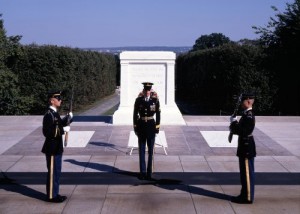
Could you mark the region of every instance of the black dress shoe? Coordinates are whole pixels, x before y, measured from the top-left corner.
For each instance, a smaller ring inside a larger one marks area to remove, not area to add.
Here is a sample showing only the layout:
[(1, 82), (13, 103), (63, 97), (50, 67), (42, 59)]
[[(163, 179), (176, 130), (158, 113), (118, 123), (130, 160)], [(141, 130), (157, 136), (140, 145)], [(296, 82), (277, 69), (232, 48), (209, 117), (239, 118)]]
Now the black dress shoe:
[(252, 204), (253, 203), (250, 199), (250, 201), (240, 196), (236, 196), (238, 197), (233, 197), (231, 198), (231, 202), (241, 204)]
[(146, 177), (147, 180), (151, 181), (155, 180), (154, 179), (151, 174), (148, 174)]
[(141, 180), (146, 180), (146, 175), (142, 173), (140, 175), (139, 173), (138, 179)]
[(56, 203), (60, 203), (64, 202), (67, 198), (66, 196), (57, 195), (56, 197), (48, 200), (50, 202)]

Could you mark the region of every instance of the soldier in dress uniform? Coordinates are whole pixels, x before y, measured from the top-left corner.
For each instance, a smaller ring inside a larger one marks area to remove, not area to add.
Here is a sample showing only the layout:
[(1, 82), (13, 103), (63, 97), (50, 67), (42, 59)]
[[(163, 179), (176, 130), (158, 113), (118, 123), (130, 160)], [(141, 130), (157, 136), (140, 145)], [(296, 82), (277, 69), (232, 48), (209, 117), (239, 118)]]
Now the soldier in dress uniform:
[[(140, 172), (139, 179), (144, 180), (146, 179), (151, 180), (153, 163), (153, 154), (155, 139), (155, 135), (159, 133), (160, 123), (160, 105), (159, 100), (156, 93), (152, 90), (151, 90), (153, 83), (147, 82), (143, 82), (144, 87), (143, 92), (136, 98), (134, 106), (133, 119), (133, 124), (135, 133), (138, 137), (139, 153), (139, 162)], [(145, 154), (146, 142), (148, 149), (148, 161), (147, 168), (146, 170)], [(153, 119), (155, 114), (156, 120)]]
[(44, 153), (46, 157), (47, 167), (48, 171), (47, 176), (46, 193), (47, 191), (47, 200), (50, 202), (60, 203), (66, 200), (68, 197), (59, 195), (60, 176), (61, 172), (62, 165), (63, 143), (63, 137), (62, 135), (66, 132), (70, 131), (70, 126), (67, 126), (68, 119), (72, 119), (73, 115), (71, 111), (67, 116), (65, 116), (62, 120), (58, 112), (58, 109), (61, 105), (62, 100), (61, 95), (61, 91), (48, 92), (48, 97), (49, 107), (43, 119), (43, 135), (45, 136), (45, 140), (44, 144), (42, 148), (42, 153)]
[(255, 126), (255, 118), (254, 114), (252, 110), (252, 106), (254, 102), (254, 94), (250, 93), (243, 93), (241, 100), (241, 107), (243, 111), (242, 116), (238, 122), (236, 116), (230, 116), (230, 123), (231, 121), (230, 128), (231, 132), (238, 135), (238, 142), (237, 155), (239, 158), (240, 180), (242, 186), (240, 194), (236, 197), (232, 197), (232, 202), (244, 204), (252, 204), (254, 200), (254, 181), (255, 183), (254, 174), (254, 159), (256, 156), (256, 148), (254, 139), (252, 134)]

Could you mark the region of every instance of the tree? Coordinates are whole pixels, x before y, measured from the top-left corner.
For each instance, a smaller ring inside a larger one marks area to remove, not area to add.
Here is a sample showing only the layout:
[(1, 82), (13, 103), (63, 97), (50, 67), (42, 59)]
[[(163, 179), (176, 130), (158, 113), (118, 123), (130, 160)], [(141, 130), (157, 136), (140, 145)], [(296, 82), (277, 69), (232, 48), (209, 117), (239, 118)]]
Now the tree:
[(279, 88), (277, 96), (277, 109), (281, 114), (290, 115), (288, 114), (296, 115), (300, 115), (300, 76), (299, 72), (300, 68), (299, 58), (300, 52), (300, 0), (295, 0), (295, 3), (287, 3), (286, 10), (285, 12), (279, 12), (276, 7), (272, 7), (276, 13), (275, 18), (271, 17), (267, 27), (253, 27), (260, 36), (261, 45), (263, 46), (268, 57), (266, 63), (267, 68), (273, 73), (274, 79)]
[(29, 108), (32, 99), (30, 97), (22, 96), (20, 90), (19, 83), (17, 75), (13, 73), (11, 69), (15, 64), (18, 56), (22, 54), (22, 49), (19, 44), (20, 36), (16, 36), (8, 37), (6, 36), (6, 32), (4, 28), (4, 24), (2, 18), (1, 20), (2, 15), (0, 13), (0, 83), (1, 81), (0, 90), (0, 114), (10, 115), (19, 114), (23, 114), (27, 112)]
[(244, 38), (246, 39), (242, 39), (237, 42), (237, 44), (243, 45), (246, 46), (259, 46), (260, 44), (259, 40), (252, 40), (248, 39)]
[(1, 69), (0, 72), (0, 83), (1, 81), (0, 90), (0, 114), (9, 115), (19, 115), (26, 114), (30, 108), (30, 104), (31, 104), (33, 99), (29, 97), (21, 96), (21, 92), (18, 86), (18, 79), (16, 75), (14, 73), (7, 69)]
[(236, 44), (227, 44), (216, 48), (184, 54), (177, 57), (176, 62), (176, 95), (179, 101), (183, 102), (187, 106), (189, 105), (195, 107), (192, 111), (197, 114), (218, 114), (221, 110), (228, 113), (232, 111), (234, 102), (231, 97), (240, 93), (250, 91), (255, 92), (258, 98), (255, 106), (257, 114), (265, 114), (272, 111), (273, 90), (271, 88), (272, 84), (270, 84), (268, 74), (261, 65), (265, 57), (261, 49), (255, 46), (243, 46)]
[(191, 51), (196, 51), (201, 50), (208, 49), (220, 46), (231, 42), (231, 40), (227, 37), (221, 33), (213, 33), (209, 35), (203, 35), (201, 36), (196, 40), (194, 45)]

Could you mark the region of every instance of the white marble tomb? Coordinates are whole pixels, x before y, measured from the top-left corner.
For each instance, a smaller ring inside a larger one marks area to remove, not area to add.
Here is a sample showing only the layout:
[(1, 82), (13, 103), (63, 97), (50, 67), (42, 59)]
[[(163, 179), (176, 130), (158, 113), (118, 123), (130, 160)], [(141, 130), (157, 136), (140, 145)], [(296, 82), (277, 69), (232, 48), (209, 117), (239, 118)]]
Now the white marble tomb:
[(161, 107), (161, 125), (185, 125), (185, 122), (175, 102), (175, 62), (176, 56), (174, 52), (158, 51), (125, 51), (120, 54), (121, 71), (120, 94), (120, 104), (118, 109), (113, 116), (113, 125), (133, 125), (133, 109), (135, 100), (139, 93), (143, 88), (142, 82), (152, 82), (155, 84), (151, 87), (158, 93)]

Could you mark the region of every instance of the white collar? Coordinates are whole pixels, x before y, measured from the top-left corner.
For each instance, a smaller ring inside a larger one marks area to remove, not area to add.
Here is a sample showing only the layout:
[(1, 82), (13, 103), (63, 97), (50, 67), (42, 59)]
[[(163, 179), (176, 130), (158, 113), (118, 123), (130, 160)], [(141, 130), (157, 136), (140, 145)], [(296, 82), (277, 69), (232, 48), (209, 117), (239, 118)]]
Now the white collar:
[(48, 107), (50, 108), (56, 112), (57, 112), (57, 109), (53, 106)]
[(250, 110), (252, 110), (252, 107), (249, 108), (245, 110), (244, 109), (244, 113), (245, 113)]

